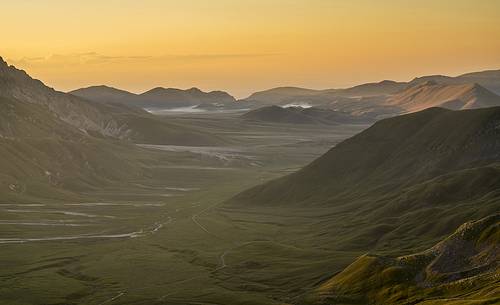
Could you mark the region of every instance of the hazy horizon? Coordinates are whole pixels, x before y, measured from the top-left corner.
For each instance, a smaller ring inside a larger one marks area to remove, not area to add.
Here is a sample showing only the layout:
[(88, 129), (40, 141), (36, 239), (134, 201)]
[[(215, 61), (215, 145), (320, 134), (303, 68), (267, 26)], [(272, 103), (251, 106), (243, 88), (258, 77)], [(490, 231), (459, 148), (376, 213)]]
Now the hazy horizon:
[(500, 67), (496, 68), (495, 67), (473, 70), (467, 70), (453, 74), (441, 73), (432, 73), (410, 76), (406, 78), (397, 79), (393, 78), (376, 79), (357, 82), (350, 82), (337, 86), (335, 85), (323, 87), (302, 85), (298, 84), (290, 84), (276, 83), (276, 84), (253, 89), (249, 88), (240, 95), (233, 93), (230, 89), (227, 90), (222, 87), (206, 88), (195, 84), (183, 86), (163, 85), (153, 85), (149, 86), (145, 85), (138, 89), (130, 89), (114, 85), (112, 82), (96, 83), (92, 83), (80, 86), (67, 88), (60, 88), (47, 82), (42, 78), (37, 77), (27, 68), (23, 68), (21, 65), (15, 64), (15, 60), (4, 58), (8, 65), (13, 65), (17, 68), (25, 70), (31, 76), (42, 81), (47, 85), (61, 92), (70, 92), (79, 89), (98, 86), (105, 86), (130, 92), (136, 94), (141, 94), (158, 87), (179, 89), (186, 90), (193, 88), (197, 88), (205, 92), (216, 91), (223, 91), (228, 93), (238, 99), (243, 99), (249, 97), (252, 93), (282, 87), (293, 87), (317, 90), (336, 89), (343, 89), (369, 83), (376, 83), (384, 81), (409, 82), (415, 78), (434, 75), (440, 75), (454, 77), (469, 73), (500, 70)]
[(469, 1), (422, 1), (417, 4), (391, 0), (374, 3), (367, 1), (283, 1), (234, 1), (220, 0), (208, 2), (197, 0), (183, 2), (149, 0), (138, 3), (131, 1), (87, 1), (83, 4), (76, 1), (53, 0), (4, 3), (4, 9), (9, 12), (0, 22), (7, 30), (0, 51), (0, 55), (11, 64), (28, 71), (33, 76), (62, 91), (97, 85), (106, 85), (137, 93), (156, 87), (199, 88), (206, 91), (223, 90), (239, 98), (247, 97), (252, 92), (279, 86), (293, 86), (319, 89), (348, 87), (353, 85), (384, 80), (407, 81), (417, 76), (434, 74), (457, 75), (469, 72), (500, 68), (500, 40), (492, 39), (500, 29), (500, 3), (495, 1), (476, 3)]

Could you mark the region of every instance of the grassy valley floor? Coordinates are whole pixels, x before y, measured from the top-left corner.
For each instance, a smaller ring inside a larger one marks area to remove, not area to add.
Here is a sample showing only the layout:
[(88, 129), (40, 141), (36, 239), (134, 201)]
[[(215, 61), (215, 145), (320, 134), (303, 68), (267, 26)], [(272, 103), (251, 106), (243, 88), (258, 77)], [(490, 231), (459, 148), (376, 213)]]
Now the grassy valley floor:
[(23, 198), (22, 194), (11, 200), (8, 194), (0, 195), (0, 266), (0, 294), (2, 301), (11, 304), (271, 304), (293, 301), (324, 276), (325, 267), (346, 267), (358, 253), (311, 248), (308, 226), (319, 220), (315, 214), (280, 215), (279, 211), (229, 210), (220, 204), (244, 189), (294, 171), (325, 152), (332, 146), (366, 127), (361, 125), (330, 127), (259, 124), (242, 121), (235, 114), (191, 115), (166, 118), (176, 123), (197, 126), (226, 139), (227, 144), (216, 147), (142, 146), (156, 157), (140, 156), (150, 176), (81, 191), (76, 200)]

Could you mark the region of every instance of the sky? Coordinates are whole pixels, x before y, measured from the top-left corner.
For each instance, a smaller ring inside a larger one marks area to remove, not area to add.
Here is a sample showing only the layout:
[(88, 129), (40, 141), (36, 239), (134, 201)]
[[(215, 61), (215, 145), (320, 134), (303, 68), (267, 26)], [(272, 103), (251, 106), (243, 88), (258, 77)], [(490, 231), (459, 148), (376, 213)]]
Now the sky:
[(198, 87), (204, 90), (224, 90), (240, 98), (256, 91), (279, 86), (295, 86), (313, 88), (338, 88), (385, 79), (409, 80), (417, 76), (432, 74), (458, 75), (467, 72), (500, 68), (500, 1), (496, 0), (270, 0), (85, 0), (22, 0), (10, 1), (0, 0), (2, 6), (0, 56), (10, 63), (59, 90), (66, 91), (82, 87), (103, 84), (139, 93), (158, 86), (185, 88)]

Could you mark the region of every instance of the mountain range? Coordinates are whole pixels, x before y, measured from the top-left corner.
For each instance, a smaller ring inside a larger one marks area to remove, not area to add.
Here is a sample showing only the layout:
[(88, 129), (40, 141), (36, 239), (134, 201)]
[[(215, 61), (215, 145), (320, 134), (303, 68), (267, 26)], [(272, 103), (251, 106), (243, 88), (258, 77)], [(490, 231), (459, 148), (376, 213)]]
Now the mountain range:
[(333, 97), (340, 97), (353, 98), (383, 96), (392, 95), (411, 87), (430, 81), (445, 85), (470, 84), (477, 84), (496, 94), (500, 94), (500, 70), (490, 70), (488, 71), (476, 72), (464, 74), (456, 77), (437, 75), (418, 77), (408, 82), (397, 82), (389, 80), (385, 80), (380, 82), (363, 84), (349, 88), (341, 89), (328, 89), (320, 90), (292, 87), (280, 87), (253, 93), (247, 98), (242, 100), (244, 101), (275, 104), (292, 103), (301, 98), (305, 100), (317, 103)]
[[(284, 107), (291, 105), (328, 109), (356, 116), (366, 116), (375, 119), (379, 119), (422, 110), (432, 107), (439, 107), (454, 110), (470, 109), (500, 106), (500, 96), (476, 83), (452, 84), (440, 83), (434, 80), (430, 80), (422, 82), (418, 81), (406, 84), (383, 81), (382, 83), (362, 85), (341, 91), (337, 90), (330, 90), (297, 96), (288, 94), (286, 89), (282, 95), (277, 95), (276, 91), (271, 90), (270, 95), (262, 94), (275, 103)], [(371, 96), (372, 93), (383, 94)], [(255, 104), (260, 102), (251, 101)], [(276, 90), (281, 92), (281, 88)]]
[(490, 70), (492, 71), (475, 72), (453, 77), (438, 75), (425, 76), (416, 78), (408, 82), (398, 82), (386, 80), (380, 82), (363, 84), (343, 89), (332, 89), (318, 90), (294, 87), (280, 87), (254, 93), (245, 99), (237, 100), (226, 92), (220, 91), (204, 92), (196, 88), (184, 90), (172, 88), (156, 88), (140, 94), (136, 94), (105, 86), (95, 86), (71, 91), (70, 94), (92, 101), (104, 104), (123, 104), (148, 109), (163, 109), (189, 107), (195, 107), (203, 110), (217, 110), (254, 109), (273, 105), (286, 107), (290, 106), (315, 107), (337, 111), (355, 116), (367, 116), (378, 119), (421, 110), (431, 107), (440, 107), (455, 110), (500, 106), (500, 70)]
[(177, 108), (182, 107), (197, 106), (201, 104), (207, 104), (221, 107), (228, 104), (235, 103), (236, 99), (227, 93), (222, 91), (204, 92), (197, 88), (193, 88), (185, 90), (173, 88), (165, 88), (157, 87), (141, 94), (136, 94), (106, 86), (95, 86), (79, 89), (69, 92), (70, 94), (92, 101), (103, 103), (115, 103), (149, 109), (154, 109)]

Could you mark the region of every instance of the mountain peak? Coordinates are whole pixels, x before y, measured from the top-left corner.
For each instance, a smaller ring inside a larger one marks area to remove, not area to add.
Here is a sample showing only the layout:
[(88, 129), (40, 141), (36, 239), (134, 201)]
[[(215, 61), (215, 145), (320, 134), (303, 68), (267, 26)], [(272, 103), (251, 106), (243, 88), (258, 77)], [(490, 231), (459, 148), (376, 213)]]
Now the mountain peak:
[(166, 90), (166, 88), (158, 86), (159, 87), (155, 87), (147, 91), (148, 92), (157, 92), (161, 91)]
[(384, 85), (392, 84), (396, 84), (398, 82), (391, 80), (383, 80), (379, 82), (379, 84)]
[(192, 93), (197, 92), (195, 93), (200, 93), (203, 91), (201, 90), (200, 89), (196, 87), (193, 87), (187, 90), (187, 91)]

